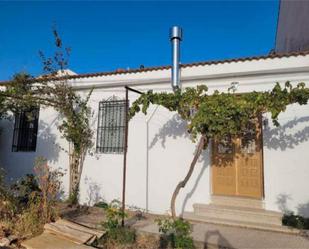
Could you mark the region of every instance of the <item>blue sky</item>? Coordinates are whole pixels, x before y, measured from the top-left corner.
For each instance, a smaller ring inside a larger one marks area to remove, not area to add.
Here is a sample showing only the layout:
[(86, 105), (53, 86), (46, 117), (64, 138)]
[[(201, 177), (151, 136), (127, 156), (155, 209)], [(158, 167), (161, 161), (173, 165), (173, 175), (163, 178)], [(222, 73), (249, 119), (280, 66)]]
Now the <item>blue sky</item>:
[(145, 1), (133, 2), (129, 1), (121, 2), (76, 2), (69, 1), (65, 2), (0, 2), (0, 80), (8, 80), (14, 73), (25, 71), (35, 75), (42, 73), (42, 67), (37, 51), (42, 50), (48, 55), (52, 53), (53, 44), (52, 27), (55, 23), (63, 40), (64, 44), (72, 49), (69, 68), (78, 73), (84, 73), (114, 70), (118, 68), (137, 68), (141, 65), (147, 66), (168, 65), (171, 60), (171, 53), (167, 30), (173, 25), (180, 25), (184, 31), (181, 60), (184, 63), (256, 55), (267, 54), (274, 46), (278, 12), (278, 1), (225, 1), (170, 2), (162, 1), (155, 2)]

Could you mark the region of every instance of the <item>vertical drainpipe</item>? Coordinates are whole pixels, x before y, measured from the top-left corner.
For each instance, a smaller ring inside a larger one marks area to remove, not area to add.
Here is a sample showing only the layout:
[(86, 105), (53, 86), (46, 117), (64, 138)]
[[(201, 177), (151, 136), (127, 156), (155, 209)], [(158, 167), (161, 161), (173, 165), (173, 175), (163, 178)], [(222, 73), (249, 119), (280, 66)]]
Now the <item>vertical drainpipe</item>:
[(170, 38), (172, 45), (172, 71), (171, 69), (172, 75), (171, 74), (172, 82), (171, 80), (172, 87), (174, 91), (181, 88), (180, 83), (180, 42), (182, 39), (182, 30), (180, 27), (176, 26), (175, 26), (170, 29)]

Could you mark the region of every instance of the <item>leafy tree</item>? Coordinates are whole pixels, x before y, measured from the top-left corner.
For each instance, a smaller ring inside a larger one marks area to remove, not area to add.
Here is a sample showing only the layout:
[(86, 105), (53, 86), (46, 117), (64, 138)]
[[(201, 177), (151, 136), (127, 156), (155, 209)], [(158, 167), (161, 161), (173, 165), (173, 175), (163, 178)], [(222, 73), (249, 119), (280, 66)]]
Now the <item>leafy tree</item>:
[(19, 112), (23, 110), (28, 110), (34, 106), (47, 107), (52, 107), (61, 115), (62, 120), (58, 126), (58, 130), (62, 133), (62, 135), (69, 143), (69, 148), (70, 187), (69, 191), (70, 195), (70, 199), (72, 203), (77, 203), (78, 199), (78, 194), (79, 184), (83, 167), (84, 159), (88, 149), (92, 146), (92, 139), (93, 133), (91, 129), (89, 121), (91, 114), (91, 110), (88, 104), (92, 89), (84, 99), (74, 91), (73, 87), (67, 82), (68, 76), (65, 69), (67, 66), (70, 53), (70, 49), (63, 47), (62, 42), (56, 30), (53, 30), (55, 41), (56, 50), (53, 56), (47, 58), (44, 53), (40, 51), (40, 56), (42, 60), (44, 72), (43, 76), (35, 78), (25, 73), (16, 74), (11, 81), (6, 85), (6, 89), (0, 92), (0, 101), (2, 97), (5, 101), (4, 106), (14, 112)]
[(155, 93), (152, 91), (142, 94), (131, 106), (129, 113), (131, 119), (136, 113), (141, 111), (146, 114), (150, 104), (156, 104), (178, 113), (182, 119), (188, 121), (188, 131), (191, 135), (193, 141), (199, 140), (196, 151), (188, 172), (184, 179), (178, 183), (173, 193), (171, 200), (171, 210), (173, 218), (176, 218), (175, 202), (180, 189), (185, 187), (193, 172), (197, 161), (203, 150), (206, 149), (211, 139), (220, 140), (228, 136), (234, 137), (240, 136), (253, 127), (256, 120), (262, 113), (270, 112), (273, 123), (278, 126), (278, 117), (280, 113), (285, 111), (287, 106), (294, 103), (302, 105), (307, 104), (309, 97), (309, 89), (305, 87), (305, 83), (299, 83), (295, 88), (287, 81), (283, 88), (278, 82), (271, 91), (259, 92), (254, 91), (249, 93), (241, 94), (235, 94), (229, 91), (227, 93), (216, 91), (212, 95), (207, 94), (208, 88), (204, 85), (200, 85), (195, 88), (186, 88), (183, 92), (178, 90), (173, 93)]

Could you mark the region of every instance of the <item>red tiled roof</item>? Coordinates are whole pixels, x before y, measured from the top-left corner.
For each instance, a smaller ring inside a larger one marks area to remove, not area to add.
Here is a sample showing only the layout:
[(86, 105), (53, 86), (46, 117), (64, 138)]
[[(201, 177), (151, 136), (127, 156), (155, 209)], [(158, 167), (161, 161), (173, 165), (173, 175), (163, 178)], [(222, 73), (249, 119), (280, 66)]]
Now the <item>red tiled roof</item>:
[[(279, 53), (270, 53), (269, 55), (255, 56), (238, 58), (230, 59), (218, 60), (206, 61), (190, 63), (182, 64), (181, 67), (184, 68), (199, 66), (210, 65), (222, 64), (227, 63), (240, 62), (269, 59), (284, 58), (302, 56), (309, 55), (309, 51), (299, 51), (301, 52)], [(62, 77), (58, 77), (50, 78), (48, 80), (70, 79), (74, 79), (94, 77), (113, 75), (120, 74), (125, 74), (138, 73), (154, 71), (166, 70), (172, 68), (168, 64), (167, 66), (145, 67), (146, 68), (130, 69), (127, 70), (123, 69), (119, 69), (114, 71), (106, 72), (89, 73), (74, 75), (70, 75)], [(4, 84), (10, 81), (0, 81), (0, 84)], [(40, 79), (36, 79), (36, 81), (42, 81), (47, 79), (45, 78)]]

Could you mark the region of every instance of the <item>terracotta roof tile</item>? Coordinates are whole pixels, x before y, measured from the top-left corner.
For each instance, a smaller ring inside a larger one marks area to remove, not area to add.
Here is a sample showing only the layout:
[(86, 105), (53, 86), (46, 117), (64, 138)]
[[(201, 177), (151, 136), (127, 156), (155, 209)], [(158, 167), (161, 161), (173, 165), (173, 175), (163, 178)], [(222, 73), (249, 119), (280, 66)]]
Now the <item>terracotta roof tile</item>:
[[(227, 63), (240, 62), (269, 59), (284, 58), (302, 56), (309, 55), (309, 51), (299, 51), (301, 52), (279, 53), (271, 53), (267, 55), (236, 58), (231, 59), (217, 60), (197, 62), (182, 64), (181, 67), (184, 68), (200, 66), (222, 64)], [(164, 66), (148, 67), (136, 69), (127, 69), (129, 70), (122, 69), (118, 69), (114, 71), (107, 72), (87, 73), (83, 74), (71, 75), (63, 77), (59, 77), (49, 78), (49, 80), (66, 79), (74, 79), (94, 77), (105, 76), (120, 74), (127, 74), (147, 72), (154, 71), (166, 70), (171, 68), (172, 67), (169, 65)], [(36, 81), (42, 81), (47, 79), (43, 78), (41, 79), (36, 79)], [(2, 85), (10, 81), (0, 81)]]

